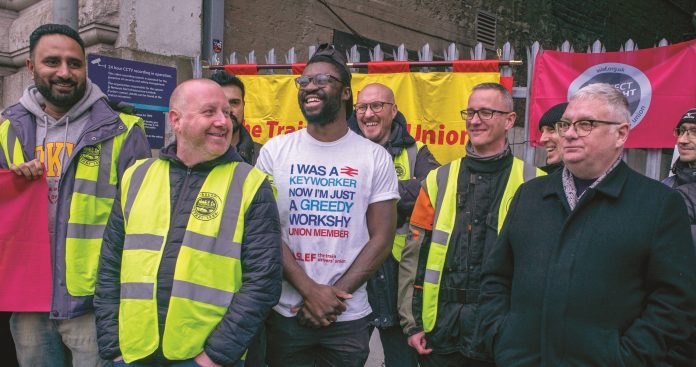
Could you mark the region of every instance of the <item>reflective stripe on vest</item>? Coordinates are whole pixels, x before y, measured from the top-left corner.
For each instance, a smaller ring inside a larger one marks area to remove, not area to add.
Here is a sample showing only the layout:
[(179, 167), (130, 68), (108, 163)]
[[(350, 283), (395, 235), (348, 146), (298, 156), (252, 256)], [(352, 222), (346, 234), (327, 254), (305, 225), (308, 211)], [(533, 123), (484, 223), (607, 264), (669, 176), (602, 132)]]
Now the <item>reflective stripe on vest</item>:
[(10, 120), (6, 119), (0, 125), (0, 145), (9, 167), (12, 163), (18, 165), (25, 162), (20, 142), (14, 130), (11, 126)]
[(127, 128), (124, 132), (105, 142), (83, 148), (78, 152), (79, 156), (75, 157), (77, 166), (71, 201), (65, 248), (66, 274), (66, 288), (71, 296), (88, 296), (94, 294), (97, 271), (104, 230), (111, 211), (118, 181), (118, 161), (123, 144), (133, 126), (139, 126), (144, 131), (143, 122), (139, 117), (120, 113), (121, 120)]
[[(434, 171), (431, 171), (427, 177), (424, 185), (429, 198), (435, 209), (433, 230), (426, 265), (423, 287), (422, 320), (424, 332), (429, 332), (433, 330), (437, 317), (438, 301), (442, 275), (448, 249), (451, 234), (454, 227), (456, 214), (456, 200), (458, 177), (462, 159), (458, 159)], [(510, 202), (520, 185), (526, 181), (537, 176), (545, 175), (545, 173), (531, 165), (526, 164), (518, 158), (513, 158), (513, 162), (498, 212), (499, 213), (497, 229), (499, 233), (509, 209)]]
[[(124, 131), (106, 142), (82, 148), (78, 153), (80, 157), (75, 157), (76, 162), (75, 179), (70, 205), (70, 213), (67, 228), (65, 248), (66, 274), (66, 288), (71, 296), (93, 296), (96, 282), (96, 276), (104, 229), (113, 204), (118, 179), (116, 170), (122, 145), (131, 129), (137, 125), (144, 131), (143, 122), (139, 117), (120, 113), (120, 119), (125, 125)], [(5, 120), (0, 126), (0, 145), (8, 164), (21, 164), (25, 162), (20, 141), (12, 128), (9, 120)]]
[[(398, 180), (402, 181), (411, 179), (415, 169), (416, 158), (419, 150), (425, 145), (419, 141), (414, 144), (406, 148), (401, 150), (400, 154), (394, 158), (394, 164), (396, 171)], [(392, 254), (396, 261), (400, 261), (406, 239), (409, 229), (409, 218), (407, 218), (401, 227), (397, 228), (392, 249)]]
[[(242, 282), (241, 254), (245, 214), (258, 189), (267, 176), (245, 163), (234, 162), (215, 167), (208, 175), (194, 202), (175, 267), (173, 283), (162, 342), (162, 352), (167, 359), (178, 360), (193, 358), (202, 351), (206, 339), (223, 317)], [(119, 339), (121, 351), (126, 362), (139, 360), (153, 353), (160, 343), (157, 310), (157, 276), (170, 223), (170, 204), (169, 161), (156, 159), (140, 160), (124, 174), (121, 187), (123, 200), (122, 205), (125, 224), (125, 237), (121, 273), (121, 299), (119, 309)]]

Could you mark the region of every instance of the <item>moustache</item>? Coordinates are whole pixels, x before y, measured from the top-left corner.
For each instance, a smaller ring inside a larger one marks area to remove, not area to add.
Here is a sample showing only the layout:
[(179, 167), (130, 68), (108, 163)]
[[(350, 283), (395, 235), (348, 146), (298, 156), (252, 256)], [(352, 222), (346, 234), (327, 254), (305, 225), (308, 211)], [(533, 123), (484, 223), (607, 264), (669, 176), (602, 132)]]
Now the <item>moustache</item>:
[(55, 79), (50, 80), (50, 83), (55, 84), (65, 84), (73, 86), (77, 85), (77, 83), (72, 79), (57, 78)]

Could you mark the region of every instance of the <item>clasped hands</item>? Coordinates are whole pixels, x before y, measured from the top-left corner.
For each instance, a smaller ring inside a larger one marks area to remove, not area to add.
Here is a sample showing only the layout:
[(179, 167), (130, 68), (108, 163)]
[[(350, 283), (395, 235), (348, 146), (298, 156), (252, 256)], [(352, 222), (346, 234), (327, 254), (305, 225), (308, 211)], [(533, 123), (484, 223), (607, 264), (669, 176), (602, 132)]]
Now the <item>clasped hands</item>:
[(312, 328), (328, 327), (332, 322), (336, 321), (338, 316), (346, 310), (345, 300), (352, 298), (352, 295), (333, 286), (318, 284), (305, 294), (304, 301), (301, 305), (293, 308), (292, 311), (297, 313), (296, 316), (297, 320), (300, 325)]

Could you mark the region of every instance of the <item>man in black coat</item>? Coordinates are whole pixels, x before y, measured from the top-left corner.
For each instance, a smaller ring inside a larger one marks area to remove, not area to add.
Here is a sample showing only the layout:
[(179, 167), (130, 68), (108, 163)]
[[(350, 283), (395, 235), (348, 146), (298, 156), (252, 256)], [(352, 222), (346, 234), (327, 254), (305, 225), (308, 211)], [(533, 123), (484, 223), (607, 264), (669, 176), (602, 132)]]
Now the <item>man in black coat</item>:
[(562, 137), (564, 169), (521, 186), (514, 199), (500, 236), (484, 269), (481, 299), (482, 327), (485, 332), (484, 340), (499, 366), (654, 366), (664, 361), (670, 348), (687, 339), (695, 316), (696, 294), (695, 253), (692, 245), (686, 209), (680, 196), (663, 185), (633, 171), (620, 159), (629, 131), (628, 105), (625, 96), (608, 84), (593, 84), (578, 91), (572, 98), (556, 129)]
[(162, 149), (158, 159), (138, 161), (123, 175), (129, 177), (117, 194), (105, 232), (94, 301), (100, 356), (119, 365), (136, 362), (146, 365), (168, 365), (174, 363), (204, 366), (244, 366), (244, 353), (272, 307), (279, 299), (281, 288), (280, 224), (276, 204), (271, 187), (263, 173), (245, 163), (230, 144), (233, 116), (222, 89), (211, 80), (195, 79), (183, 83), (176, 88), (171, 98), (169, 117), (176, 135), (176, 141)]

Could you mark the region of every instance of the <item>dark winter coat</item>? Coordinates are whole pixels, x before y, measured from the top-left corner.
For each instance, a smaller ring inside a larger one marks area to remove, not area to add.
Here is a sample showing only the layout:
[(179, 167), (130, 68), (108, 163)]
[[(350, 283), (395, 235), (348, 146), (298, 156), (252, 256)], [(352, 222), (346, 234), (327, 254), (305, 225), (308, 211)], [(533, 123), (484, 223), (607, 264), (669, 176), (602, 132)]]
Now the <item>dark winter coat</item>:
[[(215, 363), (229, 364), (239, 360), (270, 310), (277, 303), (280, 296), (282, 271), (280, 245), (280, 226), (276, 203), (269, 182), (264, 182), (257, 192), (244, 217), (244, 232), (241, 255), (243, 287), (236, 293), (225, 315), (205, 343), (204, 350)], [(151, 362), (166, 363), (161, 351), (161, 342), (173, 281), (174, 269), (194, 201), (207, 176), (215, 166), (242, 159), (233, 148), (217, 159), (187, 168), (176, 156), (175, 143), (161, 150), (160, 159), (170, 160), (171, 223), (157, 277), (157, 302), (160, 338), (160, 346), (156, 352), (145, 360)], [(117, 196), (105, 232), (94, 303), (97, 320), (98, 343), (101, 357), (110, 360), (120, 355), (118, 321), (120, 294), (120, 275), (124, 236), (124, 223), (119, 194)]]
[(498, 366), (655, 366), (665, 359), (668, 350), (688, 338), (696, 315), (696, 257), (689, 230), (686, 210), (680, 196), (660, 183), (636, 173), (622, 162), (596, 186), (586, 191), (572, 212), (569, 208), (562, 185), (561, 172), (535, 179), (521, 186), (512, 202), (505, 224), (484, 269), (481, 299), (481, 328), (485, 333), (486, 346), (493, 351)]

